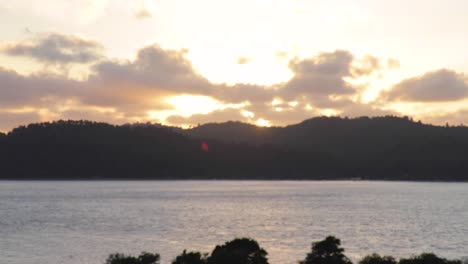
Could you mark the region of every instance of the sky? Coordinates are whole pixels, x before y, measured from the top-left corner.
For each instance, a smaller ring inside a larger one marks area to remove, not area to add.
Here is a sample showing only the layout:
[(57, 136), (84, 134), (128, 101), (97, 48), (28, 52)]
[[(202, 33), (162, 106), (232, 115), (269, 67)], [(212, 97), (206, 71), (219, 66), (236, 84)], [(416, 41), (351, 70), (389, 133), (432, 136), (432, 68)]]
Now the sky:
[(265, 126), (284, 126), (317, 116), (345, 116), (350, 117), (392, 115), (411, 116), (416, 120), (439, 125), (468, 123), (468, 30), (467, 1), (461, 0), (306, 0), (197, 0), (41, 0), (0, 1), (0, 127), (0, 131), (6, 132), (20, 125), (63, 119), (84, 119), (118, 124), (140, 122), (148, 122), (187, 127), (209, 122), (240, 121)]

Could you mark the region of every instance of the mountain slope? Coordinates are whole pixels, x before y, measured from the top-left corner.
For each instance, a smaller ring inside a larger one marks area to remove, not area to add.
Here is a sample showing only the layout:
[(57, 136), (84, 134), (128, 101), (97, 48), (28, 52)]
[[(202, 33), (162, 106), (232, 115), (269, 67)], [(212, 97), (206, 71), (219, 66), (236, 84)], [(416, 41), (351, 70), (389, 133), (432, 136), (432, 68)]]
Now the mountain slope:
[(468, 180), (468, 127), (441, 127), (422, 124), (406, 118), (388, 117), (347, 119), (322, 117), (308, 120), (295, 125), (284, 127), (263, 128), (237, 122), (204, 125), (187, 130), (156, 125), (131, 125), (117, 126), (87, 121), (61, 121), (50, 123), (33, 124), (15, 129), (5, 136), (0, 136), (0, 165), (2, 169), (0, 178), (21, 179), (33, 178), (64, 179), (88, 179), (92, 178), (107, 179), (121, 178), (130, 179), (341, 179), (357, 177), (368, 179), (407, 180)]
[[(14, 129), (0, 145), (0, 156), (2, 171), (1, 178), (18, 179), (44, 178), (51, 179), (113, 179), (117, 178), (136, 179), (179, 179), (234, 178), (333, 178), (343, 175), (335, 170), (328, 170), (326, 164), (337, 164), (338, 161), (327, 155), (308, 151), (286, 150), (265, 146), (255, 146), (239, 143), (229, 143), (213, 140), (202, 141), (180, 134), (167, 127), (131, 125), (123, 126), (113, 126), (108, 124), (85, 121), (61, 121), (52, 123), (35, 124)], [(207, 149), (202, 147), (202, 144), (207, 145)]]

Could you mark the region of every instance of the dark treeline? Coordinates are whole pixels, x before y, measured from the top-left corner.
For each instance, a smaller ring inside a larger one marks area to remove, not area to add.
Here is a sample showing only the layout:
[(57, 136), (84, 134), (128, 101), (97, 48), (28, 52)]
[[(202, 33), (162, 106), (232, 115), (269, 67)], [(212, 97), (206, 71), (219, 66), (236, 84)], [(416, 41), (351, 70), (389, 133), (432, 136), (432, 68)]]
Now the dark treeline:
[[(224, 244), (216, 246), (211, 253), (189, 252), (184, 251), (171, 262), (173, 264), (268, 264), (267, 251), (259, 246), (255, 240), (244, 238), (240, 239), (235, 239)], [(327, 236), (324, 240), (312, 243), (311, 250), (303, 260), (299, 260), (297, 264), (353, 264), (351, 260), (345, 255), (339, 239), (332, 236)], [(378, 254), (374, 253), (361, 259), (357, 264), (462, 264), (462, 260), (450, 260), (439, 257), (432, 253), (423, 253), (419, 255), (408, 258), (402, 258), (398, 260), (391, 256), (381, 256)], [(119, 253), (110, 255), (104, 264), (160, 264), (160, 255), (157, 253), (142, 252), (139, 256), (130, 256)], [(294, 259), (289, 262), (295, 262)]]
[(354, 119), (331, 117), (323, 117), (307, 120), (299, 124), (283, 127), (264, 128), (237, 122), (203, 125), (187, 130), (159, 125), (141, 124), (116, 126), (104, 123), (85, 121), (60, 121), (18, 127), (6, 135), (0, 133), (0, 164), (2, 168), (1, 178), (18, 179), (46, 178), (51, 179), (211, 179), (346, 179), (352, 178), (396, 180), (423, 180), (468, 181), (468, 128), (461, 126), (430, 126), (404, 118), (388, 116), (372, 118), (363, 117)]

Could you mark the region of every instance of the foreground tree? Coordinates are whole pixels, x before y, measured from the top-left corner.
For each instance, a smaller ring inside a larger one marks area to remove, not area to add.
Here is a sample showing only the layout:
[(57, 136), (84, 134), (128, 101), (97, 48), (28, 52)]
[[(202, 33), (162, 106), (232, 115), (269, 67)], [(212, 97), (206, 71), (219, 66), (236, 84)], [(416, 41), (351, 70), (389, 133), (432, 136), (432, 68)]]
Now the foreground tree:
[(312, 243), (312, 248), (311, 252), (307, 254), (305, 260), (298, 262), (301, 264), (353, 264), (343, 253), (344, 249), (340, 247), (341, 243), (340, 239), (336, 238), (333, 236), (328, 236), (322, 241)]
[[(172, 264), (268, 264), (267, 253), (255, 240), (244, 238), (240, 238), (227, 242), (222, 245), (217, 245), (210, 255), (197, 252), (188, 252), (184, 251), (172, 261)], [(328, 236), (324, 240), (313, 243), (311, 252), (307, 254), (306, 258), (298, 263), (300, 264), (353, 264), (343, 253), (344, 249), (340, 247), (341, 245), (341, 240), (332, 236)], [(463, 264), (468, 264), (468, 261), (452, 260), (441, 258), (432, 253), (424, 253), (407, 259), (403, 258), (397, 262), (392, 256), (381, 256), (375, 253), (364, 257), (358, 264)], [(139, 256), (135, 257), (118, 253), (110, 255), (104, 264), (160, 264), (160, 255), (156, 253), (152, 253), (142, 252)]]
[(359, 264), (397, 264), (397, 262), (394, 257), (390, 256), (381, 256), (378, 254), (374, 253), (374, 254), (364, 257), (360, 262), (359, 260)]
[(143, 252), (137, 257), (124, 255), (124, 254), (117, 253), (115, 254), (111, 254), (106, 261), (105, 264), (159, 264), (160, 262), (160, 255), (156, 253), (153, 253)]
[(266, 256), (268, 253), (264, 249), (260, 247), (258, 243), (254, 240), (246, 238), (242, 238), (240, 239), (235, 239), (231, 241), (227, 242), (223, 245), (216, 246), (211, 255), (208, 259), (207, 263), (210, 264), (269, 264)]
[(188, 253), (184, 250), (182, 254), (178, 256), (173, 260), (172, 264), (206, 264), (207, 262), (207, 260), (206, 255), (203, 255), (199, 252), (190, 252)]

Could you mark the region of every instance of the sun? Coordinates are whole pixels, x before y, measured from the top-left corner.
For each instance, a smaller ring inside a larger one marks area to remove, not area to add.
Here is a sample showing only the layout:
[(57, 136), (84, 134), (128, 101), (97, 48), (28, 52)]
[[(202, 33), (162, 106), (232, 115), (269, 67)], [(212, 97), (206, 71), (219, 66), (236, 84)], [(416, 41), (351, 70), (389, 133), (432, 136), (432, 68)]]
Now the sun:
[(258, 126), (263, 127), (271, 127), (271, 122), (262, 118), (260, 118), (254, 123)]
[(170, 97), (165, 100), (168, 103), (173, 107), (176, 112), (182, 116), (190, 116), (194, 114), (207, 114), (216, 110), (225, 108), (225, 105), (223, 103), (208, 96), (183, 95), (174, 96)]

